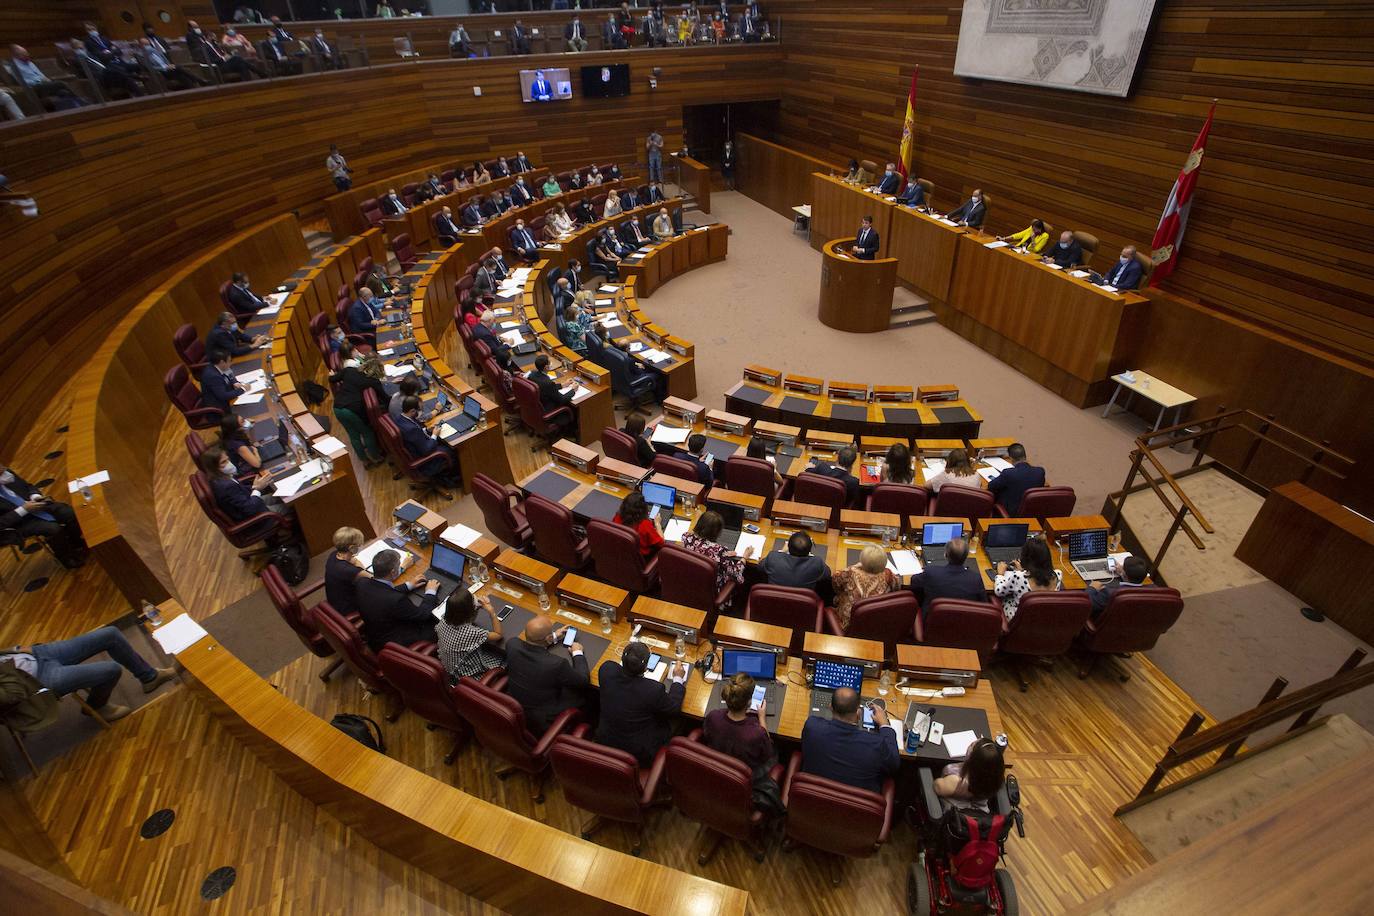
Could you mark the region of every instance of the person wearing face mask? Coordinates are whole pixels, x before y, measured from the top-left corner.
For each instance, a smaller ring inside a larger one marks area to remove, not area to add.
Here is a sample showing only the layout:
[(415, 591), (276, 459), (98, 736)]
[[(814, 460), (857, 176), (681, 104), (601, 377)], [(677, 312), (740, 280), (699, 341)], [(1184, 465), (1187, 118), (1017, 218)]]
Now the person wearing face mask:
[(272, 512), (286, 517), (291, 511), (275, 497), (264, 497), (263, 491), (272, 484), (271, 474), (265, 470), (258, 473), (248, 485), (237, 480), (238, 467), (217, 443), (207, 447), (200, 457), (200, 467), (209, 482), (211, 493), (216, 505), (232, 522), (237, 523), (267, 512)]
[(660, 209), (653, 222), (652, 228), (655, 239), (662, 240), (671, 237), (676, 234), (668, 209), (665, 207)]
[(999, 237), (999, 241), (1004, 241), (1013, 247), (1021, 249), (1028, 253), (1035, 254), (1041, 254), (1049, 243), (1049, 235), (1043, 222), (1039, 219), (1033, 219), (1031, 223), (1026, 229), (1007, 237)]
[(124, 60), (121, 51), (91, 23), (86, 23), (85, 37), (73, 42), (74, 52), (79, 62), (84, 62), (86, 66), (75, 71), (80, 75), (87, 71), (102, 88), (127, 92), (132, 97), (143, 96), (145, 92), (139, 80), (139, 70), (137, 66)]
[(159, 44), (145, 36), (139, 40), (141, 61), (147, 72), (159, 74), (164, 81), (172, 83), (184, 89), (208, 85), (208, 82), (199, 76), (172, 63)]
[(75, 568), (83, 565), (89, 552), (76, 515), (71, 506), (50, 499), (7, 466), (0, 466), (0, 543), (17, 544), (30, 537), (41, 537), (60, 562), (67, 568)]
[(338, 54), (336, 48), (330, 44), (322, 29), (316, 29), (309, 43), (310, 52), (317, 57), (322, 69), (330, 68), (342, 69), (346, 66), (344, 58)]
[(538, 257), (538, 245), (533, 235), (526, 227), (523, 219), (519, 219), (510, 233), (511, 244), (519, 256), (528, 262), (534, 262)]
[(264, 335), (249, 336), (240, 329), (236, 318), (232, 312), (225, 311), (220, 314), (216, 325), (209, 330), (204, 341), (207, 351), (223, 350), (235, 357), (246, 355), (267, 342), (268, 338)]
[(86, 102), (74, 94), (64, 83), (50, 79), (32, 59), (26, 48), (13, 43), (10, 47), (10, 60), (7, 65), (8, 71), (16, 81), (31, 88), (45, 106), (54, 110), (63, 110), (84, 106)]
[(221, 418), (219, 429), (219, 445), (236, 468), (236, 476), (261, 470), (263, 461), (252, 441), (251, 434), (252, 422), (229, 412)]
[(451, 57), (465, 59), (473, 56), (471, 45), (471, 40), (463, 24), (458, 23), (450, 34), (449, 39), (449, 48)]
[(247, 60), (255, 60), (257, 56), (257, 51), (250, 39), (235, 28), (231, 27), (226, 29), (221, 41), (221, 46), (226, 52), (237, 55)]
[(597, 166), (593, 166), (590, 173), (587, 178), (586, 183), (587, 187), (592, 187), (599, 186), (603, 183), (604, 179)]
[(385, 215), (389, 217), (396, 217), (406, 213), (409, 209), (399, 195), (395, 188), (390, 188), (385, 196), (383, 196), (379, 202), (382, 210)]
[(1112, 286), (1121, 291), (1137, 289), (1142, 278), (1143, 272), (1141, 265), (1136, 259), (1136, 250), (1134, 246), (1126, 246), (1122, 251), (1118, 260), (1103, 278), (1104, 284)]
[[(267, 73), (261, 62), (254, 60), (255, 52), (245, 36), (239, 35), (235, 29), (228, 29), (226, 34), (229, 50), (221, 48), (213, 33), (202, 30), (195, 20), (188, 20), (188, 30), (186, 36), (187, 47), (192, 59), (198, 63), (215, 68), (244, 80), (250, 79), (250, 73), (266, 79)], [(240, 42), (248, 47), (246, 51), (240, 46)]]
[(533, 167), (523, 150), (520, 150), (512, 162), (512, 168), (514, 172), (523, 172), (532, 171)]
[(251, 291), (248, 274), (237, 272), (232, 275), (231, 282), (226, 294), (230, 307), (237, 316), (251, 316), (261, 309), (266, 307), (268, 303)]
[(531, 202), (533, 198), (530, 191), (526, 185), (523, 177), (520, 177), (510, 189), (511, 197), (516, 206), (523, 206)]
[(976, 228), (982, 225), (986, 213), (986, 209), (981, 189), (975, 189), (972, 193), (971, 198), (955, 210), (949, 213), (946, 218), (958, 224)]
[(363, 286), (358, 292), (358, 298), (350, 305), (347, 315), (349, 332), (363, 337), (367, 346), (371, 347), (375, 346), (377, 329), (376, 325), (382, 315), (382, 303), (377, 300), (369, 287)]
[(233, 400), (244, 393), (245, 389), (237, 380), (231, 368), (231, 356), (227, 350), (211, 350), (208, 355), (208, 363), (202, 371), (200, 379), (201, 399), (202, 406), (216, 409), (223, 413), (228, 413)]
[(590, 684), (588, 666), (582, 645), (575, 641), (565, 649), (561, 644), (566, 628), (557, 625), (549, 616), (537, 615), (527, 623), (522, 636), (509, 639), (506, 644), (507, 693), (518, 701), (524, 710), (527, 728), (536, 735), (543, 734), (557, 717), (566, 709), (581, 709), (586, 701), (586, 691)]
[(619, 215), (622, 211), (622, 205), (617, 191), (613, 189), (608, 193), (607, 199), (604, 204), (602, 216), (603, 219), (609, 219)]
[(888, 195), (894, 195), (902, 188), (901, 178), (893, 163), (890, 162), (886, 165), (884, 173), (877, 187), (878, 193)]
[(351, 176), (352, 170), (348, 165), (346, 160), (339, 151), (337, 145), (331, 144), (329, 156), (326, 161), (326, 166), (336, 187), (337, 191), (341, 192), (349, 190), (352, 185)]
[(1048, 263), (1053, 263), (1064, 269), (1074, 268), (1083, 262), (1083, 249), (1070, 230), (1061, 232), (1058, 243), (1047, 250), (1042, 260)]
[[(366, 642), (373, 651), (379, 651), (388, 643), (393, 642), (408, 645), (418, 642), (436, 642), (434, 609), (438, 604), (438, 581), (425, 579), (414, 588), (396, 585), (392, 582), (400, 572), (400, 555), (396, 550), (381, 550), (372, 560), (371, 576), (355, 578), (354, 587), (358, 609), (363, 619), (362, 631)], [(418, 604), (410, 599), (415, 591), (422, 591)]]

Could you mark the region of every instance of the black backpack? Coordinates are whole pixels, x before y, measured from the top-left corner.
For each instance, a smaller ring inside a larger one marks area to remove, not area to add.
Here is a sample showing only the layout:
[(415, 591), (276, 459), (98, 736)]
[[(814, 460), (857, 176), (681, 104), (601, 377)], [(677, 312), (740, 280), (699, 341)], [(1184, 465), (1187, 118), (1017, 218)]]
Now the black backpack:
[(269, 562), (276, 567), (288, 584), (297, 585), (304, 581), (307, 576), (309, 568), (309, 559), (303, 547), (297, 543), (287, 543), (274, 547), (269, 556)]
[(369, 717), (353, 714), (336, 714), (331, 721), (331, 725), (365, 746), (384, 754), (386, 753), (386, 745), (379, 725)]

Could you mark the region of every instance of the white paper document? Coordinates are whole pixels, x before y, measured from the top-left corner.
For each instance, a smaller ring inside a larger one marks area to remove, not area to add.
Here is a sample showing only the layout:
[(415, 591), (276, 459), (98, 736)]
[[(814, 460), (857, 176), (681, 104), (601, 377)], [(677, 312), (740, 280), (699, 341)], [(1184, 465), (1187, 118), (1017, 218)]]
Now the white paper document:
[(1000, 240), (996, 240), (988, 243), (984, 243), (984, 247), (990, 249), (995, 249), (1007, 247), (1009, 243)]
[(912, 550), (895, 550), (890, 553), (888, 559), (888, 566), (897, 576), (906, 576), (918, 574), (922, 571), (922, 565), (920, 560)]
[(480, 532), (462, 524), (452, 524), (439, 535), (441, 539), (452, 543), (460, 548), (467, 548), (482, 536)]
[(572, 400), (577, 403), (592, 395), (592, 392), (588, 389), (580, 384), (576, 386), (576, 390), (571, 396)]
[(264, 399), (264, 395), (260, 392), (254, 392), (240, 395), (232, 402), (235, 406), (250, 405), (258, 403)]
[(446, 439), (457, 434), (457, 430), (448, 423), (444, 422), (440, 426), (437, 432), (438, 437), (442, 439)]
[(609, 307), (614, 305), (614, 300), (610, 298), (596, 298), (594, 301), (595, 305), (599, 307)]
[(736, 545), (735, 552), (742, 557), (747, 549), (752, 548), (752, 557), (760, 557), (763, 553), (765, 544), (765, 540), (762, 534), (757, 534), (746, 532), (742, 532)]
[(522, 323), (518, 321), (510, 320), (512, 321), (504, 321), (500, 323), (500, 327), (504, 330), (519, 328), (521, 327)]
[(946, 463), (945, 459), (933, 458), (927, 458), (922, 461), (927, 473), (932, 475), (940, 473), (945, 470)]
[(668, 444), (680, 444), (686, 442), (691, 433), (691, 429), (673, 427), (660, 423), (655, 428), (650, 438), (652, 442), (658, 442)]
[(948, 752), (952, 758), (961, 758), (965, 756), (969, 748), (978, 738), (977, 732), (970, 730), (944, 734), (943, 742)]
[[(274, 307), (279, 308), (288, 296), (290, 292), (283, 291), (269, 294), (262, 298)], [(259, 310), (258, 314), (263, 314), (267, 310)]]
[(1009, 469), (1014, 465), (1005, 458), (993, 456), (982, 459), (984, 463), (990, 467), (996, 469), (999, 473)]
[(988, 467), (987, 467), (977, 469), (977, 474), (989, 482), (1001, 474), (997, 469)]
[(683, 536), (690, 528), (690, 521), (678, 518), (673, 518), (668, 521), (664, 529), (663, 534), (666, 541), (676, 542), (680, 542)]
[(511, 330), (498, 336), (510, 346), (514, 347), (522, 345), (525, 341), (522, 334), (519, 330)]
[(606, 328), (612, 328), (621, 327), (622, 323), (616, 315), (609, 315), (600, 319), (601, 325)]
[(609, 293), (615, 293), (619, 290), (618, 286), (608, 284), (604, 284), (598, 288), (598, 292)]
[(347, 448), (343, 442), (336, 437), (331, 435), (326, 435), (314, 440), (311, 444), (312, 448), (317, 451), (328, 456), (332, 459), (347, 452)]
[(1062, 271), (1064, 268), (1056, 263), (1052, 262), (1045, 262), (1045, 266), (1049, 267), (1050, 269)]
[(356, 555), (357, 558), (362, 567), (370, 570), (373, 560), (377, 554), (386, 549), (393, 549), (384, 539), (378, 539), (361, 548)]
[(110, 473), (106, 470), (101, 470), (70, 481), (68, 487), (68, 493), (76, 493), (84, 486), (92, 486), (106, 482), (110, 479)]
[(1082, 279), (1088, 277), (1089, 275), (1088, 271), (1078, 270), (1070, 270), (1070, 275), (1076, 278)]
[(256, 311), (256, 315), (261, 316), (270, 316), (278, 314), (280, 311), (281, 305), (272, 305)]
[(183, 613), (170, 621), (152, 631), (152, 635), (164, 652), (170, 655), (176, 655), (208, 636), (208, 632), (187, 614)]
[(413, 371), (413, 367), (408, 364), (384, 364), (383, 367), (386, 378), (394, 378), (406, 376)]
[(670, 360), (672, 356), (661, 349), (655, 348), (647, 348), (639, 354), (650, 361), (655, 363)]
[(936, 217), (937, 221), (945, 225), (953, 227), (957, 225), (954, 221), (944, 217)]

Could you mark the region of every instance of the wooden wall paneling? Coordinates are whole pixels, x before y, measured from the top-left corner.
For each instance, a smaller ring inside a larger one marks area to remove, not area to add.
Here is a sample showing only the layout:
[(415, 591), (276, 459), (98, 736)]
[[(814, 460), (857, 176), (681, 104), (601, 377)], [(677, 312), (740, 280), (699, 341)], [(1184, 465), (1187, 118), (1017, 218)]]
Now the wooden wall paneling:
[(812, 173), (844, 172), (843, 164), (834, 156), (823, 159), (809, 156), (744, 132), (736, 132), (734, 136), (736, 155), (736, 189), (782, 215), (794, 218), (793, 207), (812, 202)]
[[(923, 0), (897, 8), (881, 0), (846, 3), (778, 0), (767, 8), (784, 22), (787, 79), (776, 140), (802, 152), (885, 161), (896, 155), (912, 68), (919, 64), (916, 171), (936, 183), (936, 205), (948, 209), (977, 185), (992, 197), (987, 227), (996, 234), (1020, 229), (1035, 215), (1060, 228), (1080, 228), (1101, 237), (1100, 266), (1126, 243), (1148, 248), (1161, 208), (1214, 96), (1220, 100), (1178, 270), (1166, 285), (1170, 291), (1366, 364), (1374, 358), (1374, 183), (1369, 180), (1374, 150), (1374, 62), (1366, 52), (1374, 32), (1374, 16), (1366, 6), (1337, 0), (1280, 0), (1262, 8), (1237, 0), (1161, 5), (1157, 25), (1144, 50), (1135, 94), (1125, 100), (1058, 90), (956, 78), (953, 68), (962, 5), (951, 0)], [(1301, 215), (1296, 233), (1274, 225), (1277, 214)]]
[(13, 43), (23, 45), (36, 57), (49, 56), (43, 49), (55, 40), (69, 40), (81, 34), (81, 22), (99, 18), (99, 0), (6, 0), (0, 15), (0, 45), (4, 46), (8, 60), (8, 46)]
[(879, 235), (878, 259), (889, 257), (892, 208), (881, 201), (856, 192), (850, 186), (821, 175), (813, 175), (811, 202), (813, 206), (810, 239), (811, 246), (819, 251), (825, 243), (837, 238), (856, 236), (864, 216), (872, 216), (873, 228)]

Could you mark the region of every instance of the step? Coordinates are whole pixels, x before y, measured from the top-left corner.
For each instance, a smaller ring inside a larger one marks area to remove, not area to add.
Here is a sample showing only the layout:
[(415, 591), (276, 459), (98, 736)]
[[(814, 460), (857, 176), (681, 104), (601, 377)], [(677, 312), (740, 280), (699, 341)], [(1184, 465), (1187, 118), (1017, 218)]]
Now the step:
[(1338, 713), (1298, 735), (1249, 754), (1243, 753), (1239, 761), (1124, 814), (1120, 818), (1157, 861), (1200, 840), (1216, 830), (1250, 815), (1260, 806), (1294, 792), (1322, 772), (1374, 751), (1374, 736), (1346, 716)]

